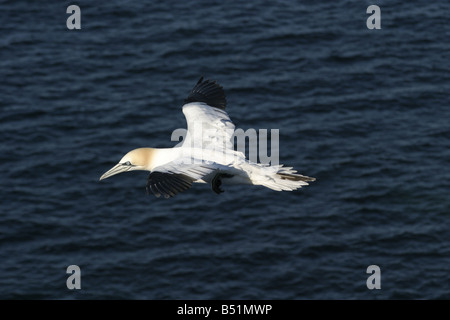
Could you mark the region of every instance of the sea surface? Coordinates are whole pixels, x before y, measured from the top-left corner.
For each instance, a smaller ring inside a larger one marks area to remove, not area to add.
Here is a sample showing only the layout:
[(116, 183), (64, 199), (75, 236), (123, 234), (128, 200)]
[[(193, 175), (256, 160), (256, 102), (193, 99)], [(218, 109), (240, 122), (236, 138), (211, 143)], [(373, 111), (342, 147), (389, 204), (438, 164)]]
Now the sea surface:
[[(0, 1), (0, 299), (450, 299), (450, 22), (450, 2), (446, 1), (238, 1), (20, 1)], [(118, 162), (125, 153), (137, 147), (172, 147), (171, 134), (175, 129), (186, 127), (181, 105), (200, 76), (218, 81), (225, 89), (228, 102), (227, 111), (238, 129), (279, 129), (279, 162), (296, 168), (300, 173), (318, 178), (312, 185), (294, 192), (278, 192), (258, 186), (227, 186), (224, 193), (216, 196), (209, 185), (196, 184), (190, 190), (168, 200), (145, 194), (147, 172), (125, 173), (100, 182), (98, 177)], [(81, 29), (68, 30), (66, 8), (73, 3), (81, 8)], [(367, 29), (367, 9), (373, 3), (381, 8), (381, 29)], [(66, 285), (69, 265), (79, 265), (81, 272), (81, 289), (69, 290)], [(373, 264), (380, 268), (381, 289), (369, 289), (367, 268)]]

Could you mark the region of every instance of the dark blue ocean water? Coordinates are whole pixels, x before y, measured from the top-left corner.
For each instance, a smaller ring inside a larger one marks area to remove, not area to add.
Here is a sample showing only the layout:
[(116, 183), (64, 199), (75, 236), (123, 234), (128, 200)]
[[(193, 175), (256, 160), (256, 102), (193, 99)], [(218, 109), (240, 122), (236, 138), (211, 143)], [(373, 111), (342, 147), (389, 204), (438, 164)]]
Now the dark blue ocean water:
[[(450, 3), (446, 1), (339, 1), (256, 1), (252, 2), (174, 1), (76, 1), (0, 1), (0, 162), (1, 200), (0, 223), (0, 299), (450, 299), (450, 124), (450, 24)], [(101, 182), (97, 179), (127, 152), (138, 147), (172, 147), (171, 131), (186, 126), (180, 105), (200, 76), (217, 80), (226, 90), (229, 114), (238, 128), (280, 129), (280, 161), (318, 179), (308, 187), (295, 192), (276, 192), (262, 187), (230, 186), (218, 197), (207, 185), (198, 185), (170, 200), (145, 195), (146, 172), (126, 173)], [(66, 29), (66, 8), (72, 3), (81, 7), (81, 30)], [(81, 290), (66, 289), (66, 267), (77, 264), (81, 269)], [(381, 7), (381, 30), (368, 30), (366, 8), (372, 3)], [(381, 290), (369, 290), (366, 285), (368, 265), (378, 265), (381, 270)]]

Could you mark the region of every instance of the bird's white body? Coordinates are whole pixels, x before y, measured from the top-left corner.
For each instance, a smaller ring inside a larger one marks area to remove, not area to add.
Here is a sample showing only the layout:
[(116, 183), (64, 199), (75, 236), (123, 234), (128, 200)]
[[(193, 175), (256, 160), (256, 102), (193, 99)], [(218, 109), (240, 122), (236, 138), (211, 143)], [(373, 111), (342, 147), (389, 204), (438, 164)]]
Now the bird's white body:
[(117, 165), (103, 175), (100, 180), (121, 172), (136, 170), (146, 170), (151, 172), (147, 186), (148, 190), (158, 196), (170, 197), (189, 188), (192, 182), (201, 183), (211, 183), (216, 194), (223, 191), (218, 187), (222, 184), (246, 184), (261, 185), (277, 191), (292, 191), (308, 184), (307, 182), (315, 179), (297, 174), (292, 168), (280, 165), (272, 166), (249, 162), (243, 153), (234, 150), (233, 137), (235, 127), (225, 110), (226, 99), (222, 88), (214, 82), (200, 80), (188, 98), (183, 110), (187, 124), (187, 133), (181, 144), (173, 148), (156, 149), (152, 148), (141, 148), (133, 150), (126, 154)]
[(230, 150), (217, 150), (196, 148), (180, 147), (174, 147), (176, 148), (156, 149), (155, 157), (153, 162), (154, 168), (161, 167), (173, 162), (179, 166), (188, 168), (194, 165), (199, 171), (206, 173), (193, 182), (202, 183), (210, 183), (213, 175), (219, 172), (231, 174), (234, 177), (226, 179), (227, 184), (238, 184), (243, 183), (248, 184), (252, 184), (251, 179), (246, 175), (259, 166), (254, 166), (248, 163), (243, 155), (237, 152)]

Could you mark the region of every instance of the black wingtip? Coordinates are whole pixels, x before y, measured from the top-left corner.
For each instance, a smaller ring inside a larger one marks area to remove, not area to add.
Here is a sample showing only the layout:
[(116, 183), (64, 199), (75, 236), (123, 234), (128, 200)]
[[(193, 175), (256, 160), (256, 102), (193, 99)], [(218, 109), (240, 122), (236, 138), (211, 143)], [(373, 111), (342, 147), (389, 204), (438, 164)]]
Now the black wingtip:
[(153, 193), (158, 198), (162, 196), (165, 198), (170, 198), (181, 192), (185, 191), (191, 187), (194, 179), (188, 176), (181, 174), (176, 174), (157, 172), (153, 171), (149, 175), (146, 186), (147, 194)]
[(215, 81), (207, 80), (203, 81), (204, 77), (202, 76), (197, 83), (190, 93), (188, 97), (184, 101), (184, 103), (198, 102), (202, 102), (207, 104), (210, 106), (224, 110), (225, 110), (226, 106), (226, 98), (225, 93), (222, 86), (221, 86)]

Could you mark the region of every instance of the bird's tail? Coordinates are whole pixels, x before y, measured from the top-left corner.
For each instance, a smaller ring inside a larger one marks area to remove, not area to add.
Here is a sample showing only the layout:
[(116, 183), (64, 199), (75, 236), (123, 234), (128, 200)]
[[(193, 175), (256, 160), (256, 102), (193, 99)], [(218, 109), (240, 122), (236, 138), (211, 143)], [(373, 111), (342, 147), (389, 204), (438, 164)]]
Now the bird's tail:
[(292, 191), (300, 188), (310, 184), (307, 182), (312, 182), (316, 180), (315, 178), (306, 176), (299, 174), (291, 167), (284, 167), (280, 166), (275, 168), (273, 167), (267, 167), (272, 169), (268, 170), (266, 174), (258, 179), (252, 179), (254, 184), (262, 185), (273, 190), (280, 191)]

